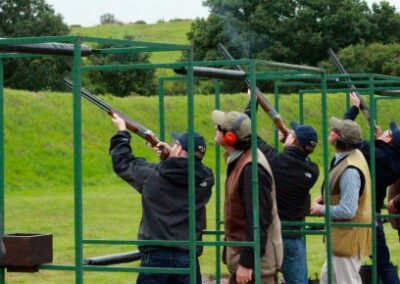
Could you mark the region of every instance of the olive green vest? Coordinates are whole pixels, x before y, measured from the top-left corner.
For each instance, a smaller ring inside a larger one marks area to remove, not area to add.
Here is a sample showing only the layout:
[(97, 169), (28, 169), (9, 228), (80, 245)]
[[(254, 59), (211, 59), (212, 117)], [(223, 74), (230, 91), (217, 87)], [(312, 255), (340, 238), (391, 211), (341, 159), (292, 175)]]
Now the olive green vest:
[[(347, 222), (365, 224), (370, 224), (372, 219), (371, 216), (371, 184), (369, 167), (364, 157), (360, 151), (356, 149), (351, 152), (351, 153), (332, 168), (329, 175), (331, 191), (331, 205), (337, 205), (340, 201), (340, 178), (345, 170), (350, 167), (358, 169), (362, 176), (361, 178), (364, 182), (361, 195), (358, 201), (358, 208), (356, 214), (352, 219), (338, 220), (333, 220), (340, 222)], [(342, 227), (332, 227), (332, 242), (333, 254), (336, 256), (342, 256), (346, 257), (351, 256), (369, 256), (371, 253), (371, 228), (361, 227), (350, 227), (346, 228)]]

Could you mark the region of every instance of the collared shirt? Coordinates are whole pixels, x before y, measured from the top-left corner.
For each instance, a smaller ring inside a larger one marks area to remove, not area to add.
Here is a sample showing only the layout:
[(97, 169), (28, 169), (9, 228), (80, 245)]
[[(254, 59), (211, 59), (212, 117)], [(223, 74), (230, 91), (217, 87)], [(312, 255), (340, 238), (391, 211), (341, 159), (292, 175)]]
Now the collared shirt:
[[(339, 204), (330, 207), (332, 219), (348, 219), (353, 218), (356, 214), (358, 207), (358, 201), (360, 193), (361, 187), (361, 179), (360, 174), (357, 169), (353, 168), (347, 168), (343, 173), (340, 179), (339, 188), (340, 186), (340, 200)], [(335, 153), (335, 159), (333, 165), (335, 165), (344, 158), (349, 155), (350, 151), (346, 152)], [(325, 207), (323, 207), (321, 211), (322, 214), (325, 214)]]

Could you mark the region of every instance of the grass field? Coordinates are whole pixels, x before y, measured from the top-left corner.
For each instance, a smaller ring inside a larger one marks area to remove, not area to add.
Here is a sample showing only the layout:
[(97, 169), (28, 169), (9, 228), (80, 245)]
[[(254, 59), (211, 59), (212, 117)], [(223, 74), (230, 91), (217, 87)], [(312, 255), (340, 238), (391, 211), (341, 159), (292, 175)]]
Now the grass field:
[[(5, 90), (5, 183), (6, 187), (5, 200), (5, 223), (6, 233), (52, 233), (54, 237), (54, 264), (74, 264), (73, 158), (72, 99), (71, 94), (49, 93), (34, 93), (21, 91)], [(140, 195), (122, 181), (113, 173), (108, 152), (109, 139), (115, 131), (109, 118), (106, 114), (86, 101), (82, 101), (83, 205), (83, 239), (135, 239), (141, 214)], [(104, 100), (158, 133), (158, 97), (138, 97), (118, 98), (104, 95)], [(214, 126), (211, 121), (210, 114), (214, 107), (215, 96), (195, 95), (195, 130), (204, 134), (208, 143), (208, 151), (205, 163), (211, 167), (215, 166), (214, 140)], [(181, 132), (187, 130), (187, 102), (185, 96), (165, 97), (167, 134), (173, 130)], [(6, 277), (7, 283), (74, 283), (74, 272), (44, 271), (34, 274), (7, 273)], [(307, 237), (309, 274), (319, 273), (320, 269), (325, 258), (325, 251), (321, 236)], [(84, 272), (85, 283), (132, 283), (137, 274)], [(315, 95), (307, 95), (305, 99), (305, 114), (306, 122), (315, 125), (321, 138), (321, 99)], [(287, 122), (298, 118), (298, 99), (296, 95), (281, 97), (280, 112)], [(226, 111), (231, 110), (242, 110), (247, 103), (245, 94), (221, 95), (221, 109)], [(89, 245), (84, 245), (84, 257), (130, 251), (132, 247)], [(398, 118), (396, 102), (383, 101), (379, 106), (379, 121), (383, 128), (388, 125), (389, 119)], [(272, 122), (261, 110), (258, 115), (258, 134), (272, 143)], [(208, 247), (201, 259), (202, 273), (207, 274), (215, 274), (215, 250)], [(345, 107), (343, 95), (330, 95), (328, 115), (341, 116)], [(155, 155), (140, 138), (134, 136), (132, 143), (134, 151), (137, 155), (156, 161)], [(208, 206), (208, 229), (215, 229), (215, 193)], [(389, 246), (395, 251), (398, 247), (397, 233), (385, 225), (387, 230)], [(321, 146), (311, 157), (322, 167)], [(323, 176), (312, 190), (313, 197), (318, 195)], [(360, 116), (358, 120), (364, 130), (368, 130), (364, 118)], [(393, 262), (400, 265), (400, 256), (393, 253)]]

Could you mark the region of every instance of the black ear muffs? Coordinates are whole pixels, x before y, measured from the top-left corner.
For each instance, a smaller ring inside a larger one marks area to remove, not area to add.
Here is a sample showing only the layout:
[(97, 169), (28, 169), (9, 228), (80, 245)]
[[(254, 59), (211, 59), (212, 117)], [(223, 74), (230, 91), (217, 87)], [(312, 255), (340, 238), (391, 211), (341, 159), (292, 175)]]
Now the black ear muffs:
[(335, 142), (335, 147), (339, 149), (344, 149), (349, 148), (350, 145), (343, 139), (342, 138), (338, 138)]
[(226, 131), (223, 136), (223, 138), (224, 144), (230, 147), (231, 147), (235, 146), (238, 140), (238, 132), (240, 128), (241, 124), (247, 117), (247, 116), (243, 114), (242, 116), (237, 119), (231, 130)]

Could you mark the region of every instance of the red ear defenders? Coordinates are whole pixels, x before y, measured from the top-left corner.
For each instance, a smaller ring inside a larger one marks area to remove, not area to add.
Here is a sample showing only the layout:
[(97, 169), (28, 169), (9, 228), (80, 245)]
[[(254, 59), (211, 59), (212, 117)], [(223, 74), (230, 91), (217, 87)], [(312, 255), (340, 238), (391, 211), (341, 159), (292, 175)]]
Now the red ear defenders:
[(247, 117), (246, 115), (243, 115), (237, 119), (233, 126), (231, 130), (226, 130), (228, 131), (224, 132), (223, 139), (225, 145), (232, 147), (237, 143), (238, 139), (238, 132), (240, 128), (241, 124)]

